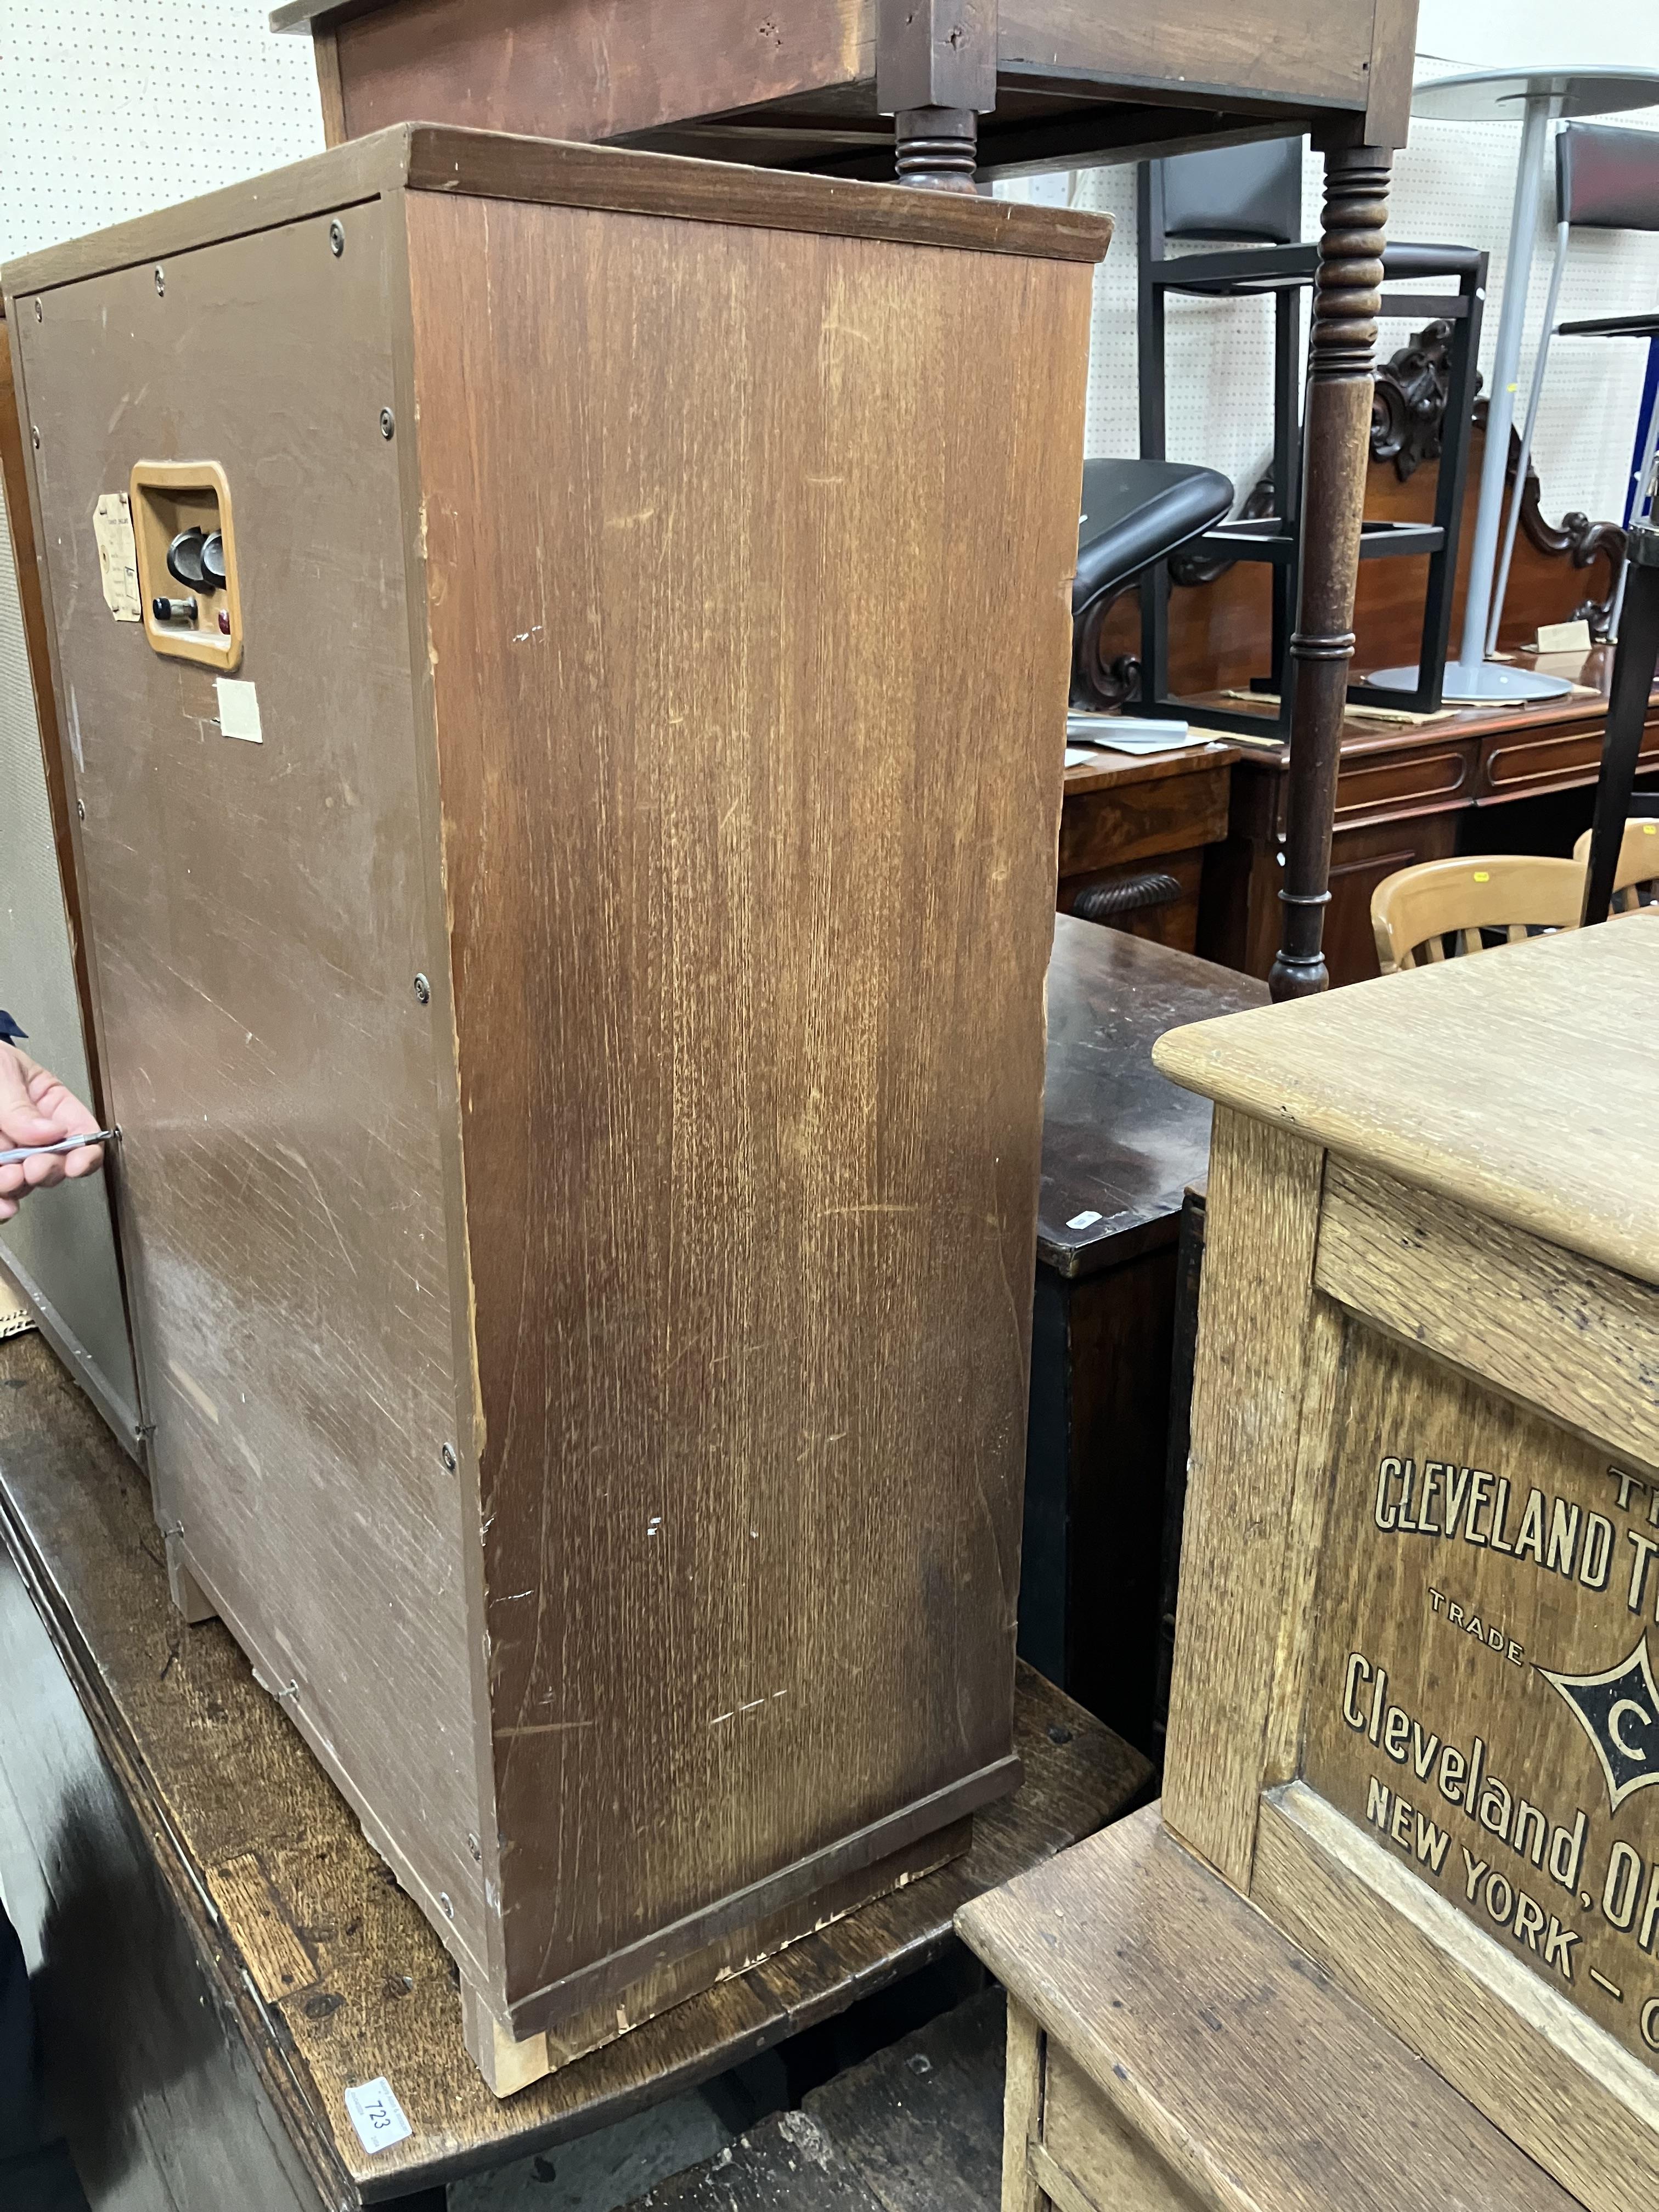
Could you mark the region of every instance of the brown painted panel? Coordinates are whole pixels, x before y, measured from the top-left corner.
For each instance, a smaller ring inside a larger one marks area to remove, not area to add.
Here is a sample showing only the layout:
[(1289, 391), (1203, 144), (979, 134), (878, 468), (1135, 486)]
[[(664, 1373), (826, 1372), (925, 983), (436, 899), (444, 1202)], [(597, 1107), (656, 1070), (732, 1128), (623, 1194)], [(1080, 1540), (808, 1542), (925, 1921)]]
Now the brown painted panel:
[[(507, 1988), (512, 2001), (992, 1764), (1007, 1752), (1048, 947), (1090, 281), (1082, 267), (425, 194), (410, 203), (431, 616), (483, 1426), (482, 1484)], [(940, 785), (936, 739), (948, 617), (975, 641), (948, 668), (952, 706), (975, 738)]]
[[(389, 295), (400, 240), (384, 202), (349, 210), (346, 254), (331, 253), (325, 215), (167, 257), (159, 293), (150, 261), (55, 289), (12, 325), (26, 382), (71, 793), (83, 805), (79, 866), (107, 1105), (124, 1132), (116, 1182), (160, 1518), (272, 1689), (356, 1806), (390, 1822), (398, 1872), (433, 1911), (449, 1896), (457, 1947), (483, 1958), (486, 1906), (467, 1837), (480, 1833), (460, 1489), (439, 1454), (459, 1431), (439, 1107), (448, 1039), (411, 985), (438, 962), (415, 739), (398, 447), (377, 426), (397, 371)], [(214, 671), (156, 653), (139, 624), (115, 622), (101, 594), (92, 517), (100, 494), (125, 488), (137, 459), (217, 461), (233, 487), (246, 635), (240, 678), (256, 686), (262, 741), (222, 735)]]
[(346, 133), (354, 137), (398, 121), (424, 119), (539, 136), (593, 141), (874, 76), (874, 0), (812, 0), (805, 6), (757, 8), (743, 0), (402, 0), (339, 23), (334, 33)]
[[(1323, 1796), (1394, 1848), (1418, 1876), (1650, 2066), (1659, 2064), (1659, 1797), (1652, 1791), (1656, 1695), (1644, 1662), (1659, 1599), (1654, 1470), (1624, 1462), (1424, 1357), (1350, 1322), (1317, 1651), (1310, 1683), (1304, 1778)], [(1659, 1306), (1654, 1291), (1620, 1282), (1630, 1299)]]

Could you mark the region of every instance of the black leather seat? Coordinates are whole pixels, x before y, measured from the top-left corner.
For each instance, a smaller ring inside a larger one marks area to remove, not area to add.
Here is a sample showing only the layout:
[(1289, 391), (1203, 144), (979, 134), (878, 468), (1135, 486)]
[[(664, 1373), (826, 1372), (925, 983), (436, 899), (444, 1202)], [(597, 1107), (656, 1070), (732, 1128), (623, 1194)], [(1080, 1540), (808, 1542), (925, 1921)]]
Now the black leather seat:
[(1102, 458), (1085, 463), (1077, 573), (1072, 598), (1074, 621), (1103, 595), (1117, 590), (1149, 566), (1212, 526), (1230, 511), (1235, 490), (1229, 479), (1212, 469), (1154, 459)]

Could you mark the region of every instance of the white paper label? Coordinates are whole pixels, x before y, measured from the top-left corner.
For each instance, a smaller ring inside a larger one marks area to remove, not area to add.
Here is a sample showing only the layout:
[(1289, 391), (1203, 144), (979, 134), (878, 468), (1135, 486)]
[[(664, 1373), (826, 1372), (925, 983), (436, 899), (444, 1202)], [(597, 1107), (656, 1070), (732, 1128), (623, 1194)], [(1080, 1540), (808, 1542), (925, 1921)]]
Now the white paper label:
[(1103, 1216), (1097, 1211), (1085, 1210), (1067, 1219), (1066, 1225), (1069, 1228), (1081, 1231), (1092, 1226), (1100, 1222)]
[(374, 2154), (395, 2145), (412, 2135), (412, 2129), (388, 2082), (381, 2076), (366, 2083), (344, 2088), (345, 2107), (366, 2152)]
[(94, 520), (103, 594), (115, 619), (137, 623), (142, 619), (142, 604), (137, 574), (136, 545), (127, 493), (102, 494), (96, 501)]
[(222, 678), (216, 679), (220, 727), (224, 737), (262, 744), (262, 728), (255, 684), (250, 681)]

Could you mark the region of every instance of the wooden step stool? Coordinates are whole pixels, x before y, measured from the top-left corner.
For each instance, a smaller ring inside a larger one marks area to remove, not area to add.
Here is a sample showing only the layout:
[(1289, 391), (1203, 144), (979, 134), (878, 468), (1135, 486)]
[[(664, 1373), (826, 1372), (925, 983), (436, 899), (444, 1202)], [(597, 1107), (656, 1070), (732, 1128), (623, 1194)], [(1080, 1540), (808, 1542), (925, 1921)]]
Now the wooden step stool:
[(1571, 2212), (1577, 2203), (1389, 2031), (1168, 1833), (1153, 1806), (962, 1909), (958, 1931), (1006, 1984), (1009, 1996), (1002, 2212)]

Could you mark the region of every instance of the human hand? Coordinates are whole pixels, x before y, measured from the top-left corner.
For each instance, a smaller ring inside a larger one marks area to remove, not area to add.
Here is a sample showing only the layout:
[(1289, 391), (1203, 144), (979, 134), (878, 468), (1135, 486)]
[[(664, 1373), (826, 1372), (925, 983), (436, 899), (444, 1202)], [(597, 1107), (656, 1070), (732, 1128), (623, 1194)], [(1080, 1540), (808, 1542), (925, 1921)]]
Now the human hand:
[[(100, 1126), (87, 1107), (56, 1077), (13, 1045), (0, 1042), (0, 1149), (54, 1144), (68, 1137), (93, 1133)], [(0, 1165), (0, 1222), (14, 1217), (30, 1190), (97, 1172), (103, 1162), (102, 1146), (86, 1146), (67, 1153), (48, 1154)]]

